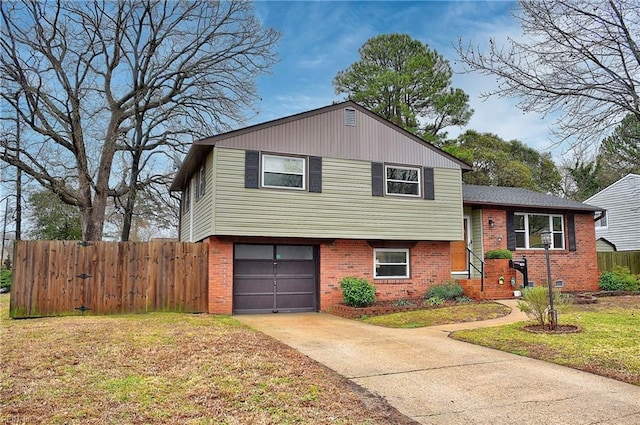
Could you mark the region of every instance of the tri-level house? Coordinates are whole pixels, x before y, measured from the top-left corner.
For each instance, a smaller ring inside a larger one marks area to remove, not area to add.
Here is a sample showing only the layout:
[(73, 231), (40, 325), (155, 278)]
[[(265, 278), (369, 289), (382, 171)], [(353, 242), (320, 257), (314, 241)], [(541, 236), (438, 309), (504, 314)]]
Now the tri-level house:
[[(269, 312), (322, 311), (342, 301), (339, 281), (348, 275), (368, 278), (376, 287), (379, 300), (420, 296), (432, 285), (459, 278), (468, 286), (480, 283), (484, 250), (502, 247), (536, 256), (545, 251), (534, 245), (539, 223), (550, 226), (554, 234), (554, 252), (573, 262), (583, 262), (585, 274), (566, 283), (568, 289), (594, 289), (597, 278), (593, 216), (597, 209), (577, 202), (541, 206), (554, 196), (533, 204), (525, 202), (497, 203), (489, 187), (465, 204), (462, 174), (472, 167), (353, 102), (349, 101), (199, 140), (192, 145), (170, 189), (182, 192), (180, 238), (184, 241), (202, 241), (209, 244), (209, 312), (219, 314)], [(498, 282), (481, 282), (488, 287)]]

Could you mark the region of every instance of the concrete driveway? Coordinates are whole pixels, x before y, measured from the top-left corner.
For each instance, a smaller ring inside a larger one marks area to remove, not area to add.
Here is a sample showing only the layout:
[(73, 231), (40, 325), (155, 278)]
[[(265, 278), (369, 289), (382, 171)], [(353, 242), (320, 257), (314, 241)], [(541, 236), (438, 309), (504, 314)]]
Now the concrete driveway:
[[(235, 316), (238, 320), (285, 343), (384, 398), (401, 412), (422, 424), (511, 424), (515, 423), (576, 424), (640, 424), (640, 387), (545, 362), (522, 357), (450, 339), (448, 333), (455, 329), (494, 325), (527, 319), (515, 308), (511, 316), (491, 321), (413, 329), (387, 329), (320, 313), (257, 315)], [(515, 307), (515, 302), (506, 301), (508, 305)]]

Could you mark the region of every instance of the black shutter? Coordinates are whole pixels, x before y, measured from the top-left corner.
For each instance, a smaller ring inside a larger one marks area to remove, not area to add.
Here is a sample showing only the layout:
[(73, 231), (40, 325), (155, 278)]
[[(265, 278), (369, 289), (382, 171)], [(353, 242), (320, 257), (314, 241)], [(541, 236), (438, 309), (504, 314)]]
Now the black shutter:
[(507, 238), (507, 246), (508, 250), (512, 251), (516, 251), (516, 239), (514, 221), (514, 213), (510, 211), (507, 211), (506, 216)]
[(384, 196), (384, 163), (371, 163), (372, 185), (372, 196)]
[(309, 192), (314, 192), (318, 193), (322, 192), (322, 157), (311, 156), (308, 158), (309, 166)]
[(575, 230), (575, 226), (574, 215), (572, 214), (568, 214), (567, 217), (568, 238), (569, 248), (570, 251), (575, 251), (577, 250), (576, 243)]
[(245, 152), (245, 188), (259, 188), (259, 167), (260, 155), (259, 151), (249, 150)]
[(434, 168), (423, 168), (423, 198), (429, 200), (435, 200), (434, 177)]

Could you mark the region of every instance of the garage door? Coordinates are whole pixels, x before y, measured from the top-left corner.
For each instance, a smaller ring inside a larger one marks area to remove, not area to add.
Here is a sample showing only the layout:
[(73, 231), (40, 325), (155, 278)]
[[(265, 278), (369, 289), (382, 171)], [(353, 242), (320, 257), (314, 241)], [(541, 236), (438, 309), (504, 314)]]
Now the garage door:
[(233, 307), (234, 313), (299, 312), (317, 311), (317, 297), (316, 258), (314, 246), (286, 245), (269, 245), (235, 244), (234, 251), (234, 274)]

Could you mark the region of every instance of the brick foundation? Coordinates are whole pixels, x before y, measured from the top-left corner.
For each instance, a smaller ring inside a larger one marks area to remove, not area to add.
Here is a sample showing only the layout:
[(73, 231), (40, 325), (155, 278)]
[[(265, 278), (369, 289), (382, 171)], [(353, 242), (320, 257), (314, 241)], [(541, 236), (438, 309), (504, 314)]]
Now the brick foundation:
[[(349, 276), (366, 278), (376, 286), (376, 299), (380, 301), (422, 297), (430, 286), (449, 281), (451, 267), (449, 242), (420, 241), (410, 246), (410, 279), (373, 279), (373, 255), (375, 243), (370, 244), (363, 240), (321, 240), (258, 238), (241, 238), (242, 243), (290, 243), (307, 244), (319, 246), (319, 309), (324, 311), (342, 302), (340, 279)], [(598, 269), (593, 218), (591, 214), (575, 214), (576, 251), (554, 250), (550, 251), (552, 281), (564, 280), (563, 291), (573, 292), (598, 290)], [(209, 313), (220, 314), (232, 314), (233, 305), (233, 239), (211, 237), (206, 240), (209, 244)], [(516, 278), (518, 289), (522, 282), (522, 274), (508, 268), (508, 260), (487, 260), (485, 271), (484, 292), (479, 292), (479, 280), (460, 279), (466, 295), (476, 299), (513, 298), (513, 288), (510, 283), (512, 277)], [(506, 225), (506, 211), (486, 208), (483, 212), (483, 244), (485, 250), (507, 248)], [(519, 259), (525, 254), (528, 261), (529, 279), (537, 285), (547, 284), (545, 250), (515, 250), (513, 259)], [(487, 223), (489, 215), (496, 224), (490, 228)], [(504, 284), (499, 282), (499, 276), (504, 277)]]
[(419, 242), (414, 246), (410, 248), (410, 279), (373, 279), (373, 252), (374, 248), (365, 241), (353, 240), (337, 240), (332, 243), (321, 246), (320, 270), (320, 307), (323, 312), (330, 307), (342, 302), (342, 293), (340, 289), (340, 280), (344, 277), (350, 276), (364, 278), (370, 281), (376, 288), (376, 300), (380, 301), (419, 297), (423, 295), (430, 286), (447, 282), (450, 278), (450, 254), (448, 242)]
[[(414, 298), (422, 296), (430, 286), (446, 282), (450, 279), (450, 254), (448, 242), (419, 242), (410, 248), (410, 279), (373, 279), (373, 247), (363, 240), (308, 241), (297, 239), (295, 243), (306, 243), (319, 245), (320, 256), (319, 293), (320, 302), (319, 309), (323, 311), (342, 302), (342, 293), (340, 287), (340, 279), (349, 276), (365, 278), (376, 286), (376, 299), (382, 301), (403, 298)], [(233, 314), (233, 239), (211, 237), (206, 240), (209, 245), (209, 305), (208, 312), (214, 314)], [(243, 238), (242, 243), (292, 243), (292, 240), (265, 238)]]

